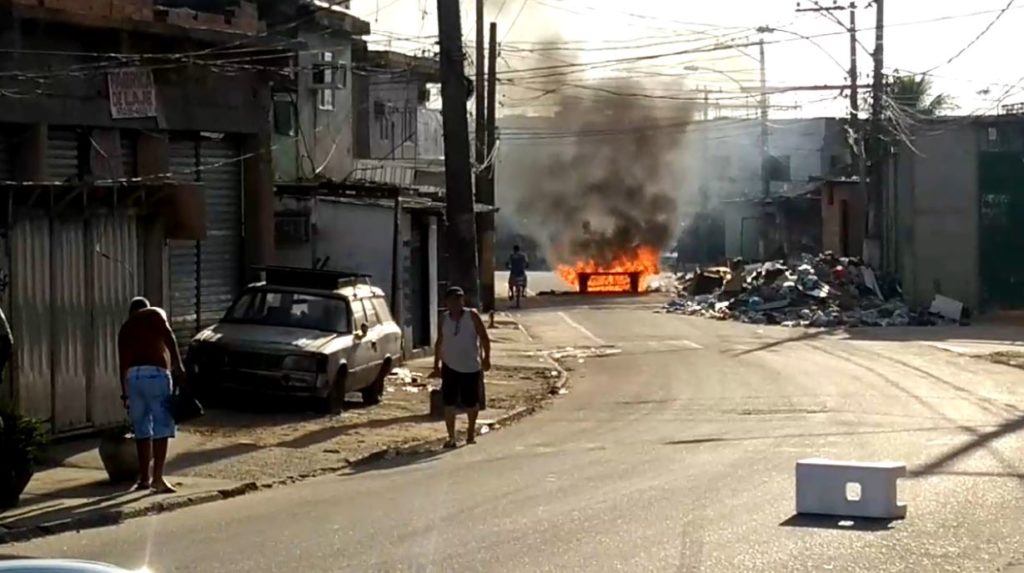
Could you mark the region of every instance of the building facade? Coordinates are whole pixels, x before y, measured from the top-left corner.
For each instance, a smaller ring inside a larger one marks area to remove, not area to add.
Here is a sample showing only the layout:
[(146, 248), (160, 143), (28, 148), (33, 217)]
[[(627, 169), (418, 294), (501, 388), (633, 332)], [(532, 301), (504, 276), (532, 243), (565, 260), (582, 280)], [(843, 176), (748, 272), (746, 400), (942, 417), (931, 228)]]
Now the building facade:
[(900, 274), (905, 294), (914, 304), (926, 304), (938, 293), (961, 301), (976, 311), (1024, 308), (1024, 233), (1020, 232), (1019, 224), (1024, 218), (1024, 118), (1018, 116), (936, 119), (919, 127), (913, 134), (912, 146), (902, 144), (891, 158), (884, 193), (885, 232), (884, 251), (887, 266)]
[(310, 181), (316, 179), (344, 180), (352, 172), (354, 153), (353, 126), (357, 115), (363, 111), (354, 107), (353, 88), (353, 46), (359, 37), (369, 33), (369, 23), (351, 14), (343, 2), (327, 8), (309, 0), (261, 0), (259, 12), (280, 39), (280, 57), (267, 60), (281, 71), (273, 80), (273, 155), (275, 180), (281, 182)]
[(109, 3), (84, 1), (52, 8), (14, 2), (1, 8), (8, 14), (0, 22), (0, 94), (0, 201), (2, 299), (17, 341), (10, 383), (2, 388), (22, 412), (49, 421), (54, 433), (68, 433), (122, 421), (115, 338), (131, 297), (142, 295), (166, 309), (179, 340), (186, 343), (198, 330), (218, 320), (246, 280), (249, 267), (270, 261), (273, 241), (273, 192), (268, 165), (270, 90), (259, 71), (240, 69), (215, 61), (186, 61), (178, 55), (251, 40), (260, 30), (255, 5), (237, 1), (224, 12), (202, 12), (184, 8), (155, 8), (144, 0)]

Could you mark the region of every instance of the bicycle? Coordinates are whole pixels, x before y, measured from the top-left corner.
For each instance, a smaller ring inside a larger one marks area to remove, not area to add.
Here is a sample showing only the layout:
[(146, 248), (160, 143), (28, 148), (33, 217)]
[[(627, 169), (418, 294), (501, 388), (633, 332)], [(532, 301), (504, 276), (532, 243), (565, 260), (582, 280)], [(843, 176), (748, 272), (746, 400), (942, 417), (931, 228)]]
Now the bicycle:
[(521, 308), (521, 299), (525, 297), (525, 292), (527, 281), (525, 276), (519, 277), (512, 277), (510, 281), (512, 289), (512, 298), (514, 301), (515, 308)]

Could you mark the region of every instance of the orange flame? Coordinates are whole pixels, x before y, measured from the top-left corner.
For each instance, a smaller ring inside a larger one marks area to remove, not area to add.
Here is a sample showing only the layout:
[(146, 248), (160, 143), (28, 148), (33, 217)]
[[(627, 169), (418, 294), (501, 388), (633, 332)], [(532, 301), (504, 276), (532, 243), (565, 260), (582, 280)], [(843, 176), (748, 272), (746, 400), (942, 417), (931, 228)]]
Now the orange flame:
[(621, 255), (611, 265), (601, 265), (592, 260), (579, 261), (572, 265), (558, 265), (555, 272), (562, 280), (575, 289), (579, 288), (580, 284), (579, 275), (583, 273), (624, 273), (620, 275), (608, 275), (591, 277), (588, 283), (588, 291), (597, 292), (628, 292), (630, 288), (630, 276), (626, 273), (640, 273), (640, 290), (645, 292), (649, 280), (660, 273), (660, 255), (657, 249), (647, 246), (637, 247), (634, 252)]

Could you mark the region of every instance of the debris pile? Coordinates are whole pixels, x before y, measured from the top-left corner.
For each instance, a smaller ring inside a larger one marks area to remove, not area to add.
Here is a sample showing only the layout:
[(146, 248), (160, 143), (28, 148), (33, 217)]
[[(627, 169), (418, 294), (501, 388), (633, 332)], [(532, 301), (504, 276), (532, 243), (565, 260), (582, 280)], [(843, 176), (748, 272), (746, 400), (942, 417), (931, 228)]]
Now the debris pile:
[(881, 277), (857, 258), (837, 257), (827, 252), (817, 256), (805, 255), (788, 265), (778, 261), (746, 265), (737, 259), (728, 266), (700, 269), (677, 280), (677, 297), (664, 307), (664, 312), (758, 324), (772, 324), (786, 326), (832, 327), (934, 325), (950, 319), (926, 310), (914, 312), (904, 303), (898, 282), (894, 278)]

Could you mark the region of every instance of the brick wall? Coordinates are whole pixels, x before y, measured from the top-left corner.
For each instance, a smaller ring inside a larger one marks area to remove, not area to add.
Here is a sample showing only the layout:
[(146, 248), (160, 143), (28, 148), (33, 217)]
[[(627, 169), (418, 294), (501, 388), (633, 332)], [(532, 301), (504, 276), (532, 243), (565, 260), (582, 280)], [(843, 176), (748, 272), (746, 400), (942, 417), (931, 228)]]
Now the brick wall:
[(18, 4), (119, 19), (165, 22), (169, 24), (193, 28), (225, 31), (248, 34), (257, 34), (260, 30), (258, 11), (255, 3), (243, 0), (239, 0), (237, 6), (226, 9), (223, 13), (201, 12), (185, 8), (171, 8), (154, 6), (154, 0), (12, 0)]

